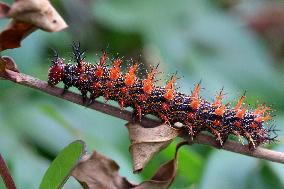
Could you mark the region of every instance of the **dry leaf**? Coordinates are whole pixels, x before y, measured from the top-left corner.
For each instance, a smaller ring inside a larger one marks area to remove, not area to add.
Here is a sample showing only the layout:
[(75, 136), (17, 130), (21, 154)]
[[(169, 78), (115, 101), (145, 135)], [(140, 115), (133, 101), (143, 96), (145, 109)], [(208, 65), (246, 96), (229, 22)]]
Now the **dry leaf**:
[(10, 6), (5, 3), (1, 2), (0, 3), (0, 18), (4, 18), (7, 17), (7, 14), (10, 9)]
[(2, 56), (4, 57), (0, 57), (0, 77), (5, 78), (9, 78), (14, 77), (13, 74), (14, 73), (19, 73), (19, 71), (16, 64), (15, 63), (13, 59), (7, 56)]
[(53, 32), (60, 31), (68, 26), (52, 6), (48, 0), (19, 0), (14, 2), (11, 7), (5, 4), (0, 4), (0, 17), (5, 17), (12, 18), (11, 22), (10, 22), (0, 34), (0, 51), (7, 49), (15, 48), (20, 47), (20, 43), (25, 37), (38, 28), (40, 28), (46, 31)]
[(166, 189), (170, 186), (174, 179), (176, 175), (177, 161), (178, 160), (174, 159), (161, 166), (154, 176), (148, 181), (146, 181), (133, 188), (134, 189)]
[(143, 170), (143, 169), (147, 163), (151, 160), (154, 155), (169, 145), (173, 139), (177, 137), (179, 133), (179, 131), (175, 129), (165, 125), (161, 125), (153, 128), (145, 128), (137, 124), (132, 124), (128, 123), (127, 127), (129, 131), (129, 136), (131, 141), (130, 150), (131, 155), (132, 153), (133, 161), (133, 171), (134, 173), (138, 173)]
[(102, 155), (95, 151), (94, 151), (92, 155), (91, 156), (87, 155), (85, 155), (82, 161), (76, 166), (72, 172), (72, 176), (76, 178), (82, 185), (85, 189), (102, 189), (100, 188), (109, 189), (125, 189), (132, 188), (134, 185), (129, 182), (123, 177), (120, 176), (118, 172), (119, 171), (119, 167), (116, 163), (116, 162)]
[(8, 17), (25, 22), (31, 23), (37, 27), (42, 29), (46, 31), (53, 32), (59, 31), (67, 27), (67, 25), (65, 22), (53, 7), (48, 0), (22, 0), (18, 1), (15, 1), (12, 5), (10, 10), (8, 13)]
[(37, 29), (36, 28), (33, 24), (32, 26), (32, 24), (20, 21), (12, 20), (0, 34), (0, 51), (2, 51), (6, 49), (10, 49), (20, 47), (20, 44), (23, 39), (28, 35)]
[(76, 178), (81, 184), (85, 189), (102, 189), (100, 188), (109, 189), (166, 189), (170, 186), (174, 179), (176, 175), (177, 167), (177, 156), (178, 150), (182, 145), (187, 144), (187, 142), (183, 142), (177, 145), (174, 159), (162, 165), (151, 179), (147, 181), (145, 181), (138, 185), (133, 184), (123, 177), (119, 176), (119, 166), (112, 160), (102, 155), (95, 151), (93, 153), (91, 156), (87, 155), (83, 156), (81, 161), (78, 164), (72, 171), (72, 176)]
[(179, 150), (181, 146), (186, 145), (188, 144), (187, 140), (186, 142), (182, 142), (177, 145), (174, 159), (162, 165), (155, 174), (149, 181), (146, 181), (133, 188), (134, 189), (167, 189), (172, 183), (176, 175), (177, 167), (177, 161), (178, 157), (177, 155)]

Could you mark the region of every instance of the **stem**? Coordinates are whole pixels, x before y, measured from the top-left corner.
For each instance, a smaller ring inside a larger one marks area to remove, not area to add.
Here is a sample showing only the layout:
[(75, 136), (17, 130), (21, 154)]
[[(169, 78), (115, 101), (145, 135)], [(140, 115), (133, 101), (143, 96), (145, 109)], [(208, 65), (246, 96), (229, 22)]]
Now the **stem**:
[[(18, 84), (30, 87), (44, 92), (56, 97), (67, 100), (74, 103), (84, 106), (82, 102), (82, 97), (79, 95), (71, 92), (67, 92), (62, 97), (62, 89), (57, 87), (53, 87), (49, 86), (46, 82), (25, 74), (15, 72), (10, 70), (6, 70), (9, 76), (4, 79), (10, 80)], [(222, 149), (225, 150), (245, 155), (258, 158), (280, 163), (284, 163), (284, 153), (279, 152), (259, 147), (253, 151), (248, 149), (248, 147), (236, 142), (232, 141), (227, 141), (224, 145)], [(132, 112), (127, 111), (101, 102), (96, 101), (90, 106), (87, 107), (93, 109), (124, 120), (132, 122)], [(217, 148), (219, 148), (216, 142), (216, 139), (209, 135), (201, 133), (192, 141), (187, 135), (182, 134), (179, 136), (191, 143), (194, 143), (208, 145)], [(143, 118), (141, 124), (146, 127), (154, 127), (162, 123), (151, 119), (147, 118)]]
[(4, 182), (7, 189), (16, 189), (16, 186), (12, 178), (8, 168), (1, 154), (0, 155), (0, 174)]

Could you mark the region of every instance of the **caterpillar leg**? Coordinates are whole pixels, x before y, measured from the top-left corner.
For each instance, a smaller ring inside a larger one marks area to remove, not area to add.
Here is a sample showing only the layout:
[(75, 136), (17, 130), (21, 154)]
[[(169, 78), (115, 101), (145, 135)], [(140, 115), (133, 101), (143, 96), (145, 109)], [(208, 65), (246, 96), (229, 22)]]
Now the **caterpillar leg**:
[(120, 107), (121, 110), (123, 110), (125, 106), (125, 101), (122, 99), (120, 99), (118, 103)]
[(87, 92), (85, 91), (81, 91), (82, 97), (82, 103), (85, 104), (86, 104), (87, 100)]
[(91, 92), (89, 103), (88, 101), (87, 106), (91, 106), (99, 96), (98, 94), (92, 93)]
[(245, 133), (245, 136), (248, 142), (248, 146), (250, 150), (255, 150), (257, 146), (251, 135), (249, 133)]
[(139, 122), (137, 123), (141, 122), (142, 116), (142, 110), (140, 106), (139, 105), (135, 105), (135, 106), (132, 116), (132, 121), (135, 122)]
[(89, 107), (90, 106), (94, 103), (95, 99), (91, 97), (90, 98), (90, 99), (86, 106)]
[(224, 142), (221, 136), (221, 133), (214, 129), (210, 127), (211, 132), (216, 138), (218, 147), (221, 148), (223, 147)]
[(176, 128), (172, 126), (167, 116), (161, 113), (159, 113), (160, 120), (161, 118), (162, 120), (164, 123), (164, 124), (169, 126), (170, 127), (175, 129)]
[(228, 135), (226, 134), (221, 134), (220, 138), (221, 137), (222, 144), (221, 148), (223, 148), (223, 146), (226, 142), (228, 139)]
[(186, 124), (186, 128), (190, 138), (191, 138), (192, 141), (194, 137), (193, 128), (190, 124)]
[(71, 86), (65, 85), (64, 84), (64, 88), (61, 94), (62, 95), (63, 95), (67, 92), (70, 87)]

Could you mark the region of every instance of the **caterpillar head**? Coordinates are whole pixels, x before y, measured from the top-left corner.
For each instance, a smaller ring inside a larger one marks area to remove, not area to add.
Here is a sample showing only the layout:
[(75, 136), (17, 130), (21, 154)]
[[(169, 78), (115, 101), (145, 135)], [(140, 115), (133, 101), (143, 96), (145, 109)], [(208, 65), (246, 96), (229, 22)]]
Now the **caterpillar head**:
[(52, 59), (52, 63), (53, 63), (49, 70), (48, 79), (48, 84), (54, 86), (52, 85), (56, 85), (60, 82), (61, 82), (64, 76), (64, 69), (66, 64), (64, 63), (64, 59), (57, 56), (53, 61)]

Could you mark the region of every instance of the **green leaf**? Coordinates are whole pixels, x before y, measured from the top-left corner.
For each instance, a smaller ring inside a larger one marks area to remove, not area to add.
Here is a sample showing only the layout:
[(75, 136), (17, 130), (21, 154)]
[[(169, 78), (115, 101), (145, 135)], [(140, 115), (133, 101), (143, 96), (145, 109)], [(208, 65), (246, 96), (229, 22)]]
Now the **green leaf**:
[(224, 151), (220, 151), (213, 153), (210, 157), (205, 169), (204, 173), (203, 178), (200, 184), (200, 189), (205, 189), (210, 188), (217, 189), (228, 189), (226, 188), (235, 189), (246, 189), (247, 183), (251, 177), (251, 173), (256, 170), (259, 162), (258, 159), (253, 158), (230, 152)]
[(72, 170), (77, 164), (80, 158), (85, 152), (85, 144), (82, 140), (78, 140), (73, 142), (66, 147), (62, 150), (51, 164), (47, 170), (40, 185), (40, 189), (58, 189), (62, 187), (69, 177)]

